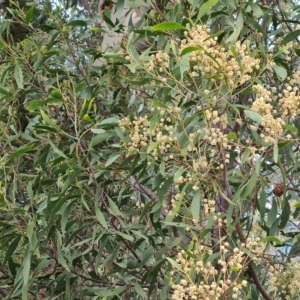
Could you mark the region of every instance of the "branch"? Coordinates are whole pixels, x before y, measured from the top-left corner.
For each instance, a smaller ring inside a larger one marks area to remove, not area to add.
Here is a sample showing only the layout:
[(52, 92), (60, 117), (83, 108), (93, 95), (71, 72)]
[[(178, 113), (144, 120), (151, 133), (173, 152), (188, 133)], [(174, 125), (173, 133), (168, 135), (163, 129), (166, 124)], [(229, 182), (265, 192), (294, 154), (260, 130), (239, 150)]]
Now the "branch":
[[(262, 285), (255, 270), (252, 262), (249, 262), (248, 267), (249, 271), (256, 286), (260, 292), (266, 300), (272, 300), (272, 299)], [(226, 163), (225, 162), (225, 153), (224, 149), (221, 149), (221, 152), (220, 152), (224, 167), (223, 172), (224, 170), (224, 182), (227, 194), (230, 199), (232, 199), (233, 194), (228, 180)], [(243, 241), (246, 239), (244, 235), (239, 221), (236, 225), (236, 231), (240, 239)], [(233, 219), (236, 219), (236, 215), (235, 217), (233, 213)]]
[[(272, 300), (271, 296), (269, 295), (262, 285), (255, 270), (252, 262), (251, 261), (248, 265), (248, 268), (252, 278), (256, 286), (262, 295), (266, 300)], [(241, 240), (244, 241), (245, 239), (240, 223), (238, 222), (236, 225), (236, 231)]]

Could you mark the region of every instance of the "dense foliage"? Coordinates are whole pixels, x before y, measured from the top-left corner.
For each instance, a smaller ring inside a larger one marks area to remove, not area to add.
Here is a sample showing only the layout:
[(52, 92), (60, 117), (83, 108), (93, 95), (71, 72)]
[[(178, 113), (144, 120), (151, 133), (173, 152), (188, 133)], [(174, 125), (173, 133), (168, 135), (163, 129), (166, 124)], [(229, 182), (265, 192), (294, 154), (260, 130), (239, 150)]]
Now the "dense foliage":
[[(6, 1), (1, 5), (0, 47), (0, 295), (5, 299), (299, 299), (300, 269), (299, 258), (300, 248), (299, 117), (300, 97), (298, 89), (300, 83), (298, 26), (300, 9), (293, 1), (254, 1), (216, 0), (146, 1), (125, 1), (129, 13), (141, 14), (139, 23), (133, 23), (129, 17), (129, 33), (122, 22), (123, 1), (104, 7), (99, 15), (97, 3), (85, 1), (62, 2), (46, 2)], [(106, 29), (124, 36), (119, 46), (107, 50), (103, 44)]]

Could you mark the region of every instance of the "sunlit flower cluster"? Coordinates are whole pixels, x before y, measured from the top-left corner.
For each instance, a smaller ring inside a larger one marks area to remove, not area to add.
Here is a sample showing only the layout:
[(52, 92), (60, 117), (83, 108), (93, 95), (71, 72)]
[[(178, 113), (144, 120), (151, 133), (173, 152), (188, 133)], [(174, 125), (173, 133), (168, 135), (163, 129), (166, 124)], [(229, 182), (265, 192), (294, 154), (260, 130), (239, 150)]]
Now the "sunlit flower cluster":
[(273, 295), (273, 299), (277, 300), (282, 299), (286, 299), (288, 300), (295, 299), (296, 296), (299, 296), (300, 282), (300, 263), (296, 258), (292, 258), (290, 262), (285, 262), (280, 264), (276, 264), (270, 267), (268, 271), (268, 276), (267, 283), (269, 291)]
[(223, 133), (220, 129), (221, 128), (209, 128), (211, 129), (207, 129), (206, 134), (204, 137), (204, 140), (208, 142), (211, 146), (221, 145), (222, 147), (227, 148), (229, 147), (227, 135)]
[(300, 97), (298, 94), (298, 87), (300, 83), (300, 72), (298, 71), (292, 75), (292, 76), (288, 78), (287, 77), (288, 81), (285, 85), (284, 88), (280, 94), (278, 95), (279, 99), (279, 104), (280, 108), (282, 111), (282, 116), (283, 118), (287, 116), (295, 117), (300, 104)]
[(282, 125), (286, 124), (283, 119), (279, 117), (275, 119), (273, 115), (277, 112), (275, 112), (271, 103), (272, 99), (272, 95), (271, 91), (260, 85), (256, 85), (255, 88), (257, 92), (256, 98), (252, 105), (251, 110), (257, 113), (263, 117), (259, 125), (263, 126), (264, 132), (267, 134), (262, 133), (261, 136), (265, 143), (273, 143), (276, 139), (280, 138), (283, 132)]
[(151, 55), (151, 61), (147, 64), (146, 65), (149, 71), (153, 71), (155, 68), (159, 68), (160, 73), (161, 72), (165, 69), (169, 68), (169, 55), (160, 50), (155, 54)]
[[(132, 142), (125, 143), (129, 146), (129, 150), (133, 150), (140, 151), (144, 147), (148, 146), (152, 143), (157, 143), (157, 144), (153, 149), (153, 154), (156, 160), (158, 157), (158, 151), (156, 147), (157, 146), (162, 154), (169, 153), (172, 145), (177, 140), (176, 136), (172, 137), (173, 133), (173, 126), (165, 124), (171, 122), (171, 118), (166, 114), (166, 111), (161, 111), (161, 117), (160, 119), (151, 131), (150, 126), (151, 121), (146, 116), (137, 118), (137, 117), (132, 121), (128, 118), (121, 119), (118, 123), (122, 131), (125, 132), (129, 131), (129, 136)], [(164, 157), (167, 159), (171, 159), (173, 154), (170, 154), (170, 157)]]
[(143, 117), (137, 118), (131, 122), (128, 117), (120, 120), (119, 121), (119, 125), (123, 132), (127, 131), (127, 126), (131, 126), (130, 137), (132, 142), (128, 144), (134, 149), (138, 149), (144, 146), (147, 146), (149, 142), (149, 137), (150, 133), (149, 126), (149, 122), (147, 118), (147, 116)]
[(190, 53), (190, 61), (194, 63), (193, 69), (195, 73), (200, 73), (205, 76), (211, 77), (211, 81), (215, 81), (217, 79), (225, 79), (230, 87), (242, 84), (249, 80), (254, 70), (259, 69), (260, 60), (256, 59), (249, 55), (245, 45), (243, 45), (238, 41), (231, 50), (227, 50), (217, 43), (217, 38), (210, 38), (209, 34), (210, 29), (205, 26), (197, 25), (188, 32), (185, 32), (186, 39), (181, 41), (180, 51), (188, 47), (197, 47), (201, 49)]
[(293, 117), (296, 116), (297, 110), (299, 106), (300, 102), (300, 98), (297, 94), (297, 92), (298, 88), (296, 86), (293, 90), (292, 87), (288, 85), (286, 89), (283, 90), (279, 101), (279, 104), (282, 110), (282, 117), (291, 116)]
[(215, 213), (215, 204), (216, 204), (215, 200), (213, 200), (203, 199), (204, 205), (203, 204), (204, 210), (204, 212), (207, 216), (210, 213)]
[[(231, 293), (232, 299), (238, 299), (242, 288), (247, 286), (247, 282), (240, 277), (241, 272), (239, 271), (249, 263), (250, 259), (243, 251), (237, 248), (231, 249), (229, 242), (221, 243), (219, 250), (220, 256), (217, 265), (213, 265), (209, 259), (213, 252), (212, 248), (200, 245), (199, 249), (188, 253), (184, 251), (179, 252), (177, 256), (176, 261), (180, 266), (182, 270), (179, 282), (173, 284), (172, 287), (174, 291), (171, 299), (181, 300), (182, 299), (212, 299), (214, 300), (223, 299), (224, 294), (228, 295)], [(196, 274), (197, 276), (197, 280), (194, 279)], [(174, 269), (173, 273), (178, 271)]]

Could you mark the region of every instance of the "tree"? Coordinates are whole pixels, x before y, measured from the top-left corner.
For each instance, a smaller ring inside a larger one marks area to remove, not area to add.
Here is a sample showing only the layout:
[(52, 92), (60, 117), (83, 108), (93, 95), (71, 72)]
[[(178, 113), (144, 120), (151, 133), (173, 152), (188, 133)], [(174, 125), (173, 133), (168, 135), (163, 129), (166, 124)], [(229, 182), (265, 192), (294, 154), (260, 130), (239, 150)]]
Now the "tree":
[[(119, 19), (125, 4), (119, 0), (113, 10), (105, 8), (101, 17), (97, 12), (98, 3), (79, 1), (67, 5), (63, 2), (31, 3), (21, 6), (17, 1), (4, 6), (0, 31), (1, 62), (0, 67), (0, 148), (2, 154), (0, 168), (0, 238), (0, 292), (3, 299), (297, 299), (300, 275), (299, 252), (299, 103), (298, 86), (300, 82), (298, 67), (298, 5), (293, 2), (182, 1), (125, 1), (132, 12), (142, 5), (146, 15), (134, 29), (129, 18), (129, 33)], [(123, 35), (120, 45), (104, 51), (105, 28)], [(15, 39), (10, 25), (19, 25), (23, 34)], [(146, 50), (135, 46), (141, 42), (146, 46)], [(94, 63), (101, 58), (106, 64)], [(111, 13), (117, 16), (112, 22)]]

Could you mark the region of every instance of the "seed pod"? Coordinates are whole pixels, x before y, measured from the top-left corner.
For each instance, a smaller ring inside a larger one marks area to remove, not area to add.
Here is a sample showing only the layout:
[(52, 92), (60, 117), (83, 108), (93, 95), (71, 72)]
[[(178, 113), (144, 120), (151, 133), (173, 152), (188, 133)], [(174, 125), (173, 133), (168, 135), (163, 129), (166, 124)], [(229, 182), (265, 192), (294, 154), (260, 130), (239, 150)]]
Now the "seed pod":
[(277, 197), (281, 197), (283, 194), (284, 189), (284, 185), (282, 183), (278, 183), (276, 184), (275, 185), (275, 186), (273, 190), (273, 194)]

